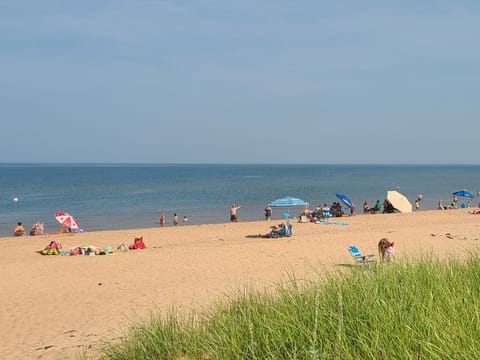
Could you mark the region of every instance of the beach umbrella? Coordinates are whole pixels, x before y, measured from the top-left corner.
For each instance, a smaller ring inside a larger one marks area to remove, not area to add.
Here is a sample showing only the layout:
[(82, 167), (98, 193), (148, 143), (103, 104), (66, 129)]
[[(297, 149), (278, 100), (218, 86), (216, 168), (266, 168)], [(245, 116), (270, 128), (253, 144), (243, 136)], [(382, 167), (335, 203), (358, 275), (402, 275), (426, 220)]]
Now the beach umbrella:
[(386, 198), (392, 205), (396, 210), (403, 213), (407, 213), (412, 212), (412, 206), (411, 204), (406, 197), (397, 191), (387, 191), (387, 196)]
[(268, 204), (269, 206), (274, 207), (289, 207), (293, 206), (304, 205), (308, 206), (310, 204), (309, 203), (303, 200), (296, 198), (287, 196), (287, 197), (282, 198), (275, 200)]
[(56, 212), (55, 215), (56, 220), (63, 226), (68, 228), (71, 230), (79, 230), (79, 224), (78, 220), (71, 215), (67, 213), (63, 212)]
[(452, 195), (462, 197), (471, 198), (475, 198), (475, 196), (473, 194), (466, 190), (461, 190), (459, 191), (453, 192)]
[(354, 205), (352, 201), (345, 195), (344, 194), (336, 193), (336, 197), (340, 199), (347, 207), (352, 208), (354, 207)]
[(284, 214), (284, 217), (288, 219), (290, 217), (289, 212), (289, 208), (295, 206), (307, 206), (310, 204), (309, 203), (301, 199), (296, 198), (288, 196), (286, 197), (275, 200), (268, 204), (271, 207), (286, 207), (288, 212)]

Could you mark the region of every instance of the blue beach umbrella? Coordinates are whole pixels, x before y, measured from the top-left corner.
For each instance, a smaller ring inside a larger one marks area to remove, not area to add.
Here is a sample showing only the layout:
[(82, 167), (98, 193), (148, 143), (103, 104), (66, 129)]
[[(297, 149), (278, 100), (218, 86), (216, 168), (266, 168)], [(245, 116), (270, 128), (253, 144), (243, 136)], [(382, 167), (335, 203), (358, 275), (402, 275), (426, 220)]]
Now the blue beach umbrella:
[(340, 199), (347, 207), (351, 208), (355, 207), (354, 206), (352, 202), (346, 195), (338, 193), (336, 193), (336, 197)]
[(473, 194), (466, 190), (461, 190), (459, 191), (453, 192), (452, 195), (462, 197), (471, 198), (475, 198), (475, 196)]
[(287, 196), (287, 197), (282, 198), (272, 201), (269, 205), (269, 206), (274, 207), (289, 207), (293, 206), (304, 205), (308, 206), (310, 204), (309, 203), (301, 199), (296, 198)]
[(286, 207), (288, 212), (284, 214), (284, 217), (288, 219), (290, 217), (289, 212), (289, 207), (296, 206), (301, 206), (299, 205), (307, 206), (310, 204), (309, 203), (301, 199), (296, 198), (287, 196), (288, 197), (281, 198), (273, 201), (269, 204), (268, 205), (272, 207)]

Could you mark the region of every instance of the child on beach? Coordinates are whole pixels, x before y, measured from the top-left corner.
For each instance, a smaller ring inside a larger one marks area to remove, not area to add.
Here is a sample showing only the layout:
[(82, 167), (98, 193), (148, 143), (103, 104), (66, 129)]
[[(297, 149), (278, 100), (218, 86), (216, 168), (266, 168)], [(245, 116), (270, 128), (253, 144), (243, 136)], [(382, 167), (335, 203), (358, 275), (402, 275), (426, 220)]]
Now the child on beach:
[(188, 219), (187, 216), (184, 216), (183, 219), (182, 224), (183, 222), (183, 226), (186, 226), (187, 224)]
[(379, 241), (378, 246), (379, 255), (381, 262), (385, 261), (387, 262), (392, 261), (395, 253), (394, 246), (394, 241), (390, 240), (386, 238), (383, 238)]

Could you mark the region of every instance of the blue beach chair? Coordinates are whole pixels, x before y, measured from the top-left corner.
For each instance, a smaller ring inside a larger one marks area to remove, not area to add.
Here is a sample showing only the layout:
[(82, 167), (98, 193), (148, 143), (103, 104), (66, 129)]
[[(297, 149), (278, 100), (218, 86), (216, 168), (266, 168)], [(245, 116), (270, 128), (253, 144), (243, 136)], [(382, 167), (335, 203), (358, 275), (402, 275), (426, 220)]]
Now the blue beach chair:
[(357, 246), (351, 244), (348, 248), (349, 253), (352, 255), (355, 260), (356, 263), (362, 264), (371, 263), (375, 261), (375, 255), (369, 254), (371, 255), (363, 255), (360, 251)]

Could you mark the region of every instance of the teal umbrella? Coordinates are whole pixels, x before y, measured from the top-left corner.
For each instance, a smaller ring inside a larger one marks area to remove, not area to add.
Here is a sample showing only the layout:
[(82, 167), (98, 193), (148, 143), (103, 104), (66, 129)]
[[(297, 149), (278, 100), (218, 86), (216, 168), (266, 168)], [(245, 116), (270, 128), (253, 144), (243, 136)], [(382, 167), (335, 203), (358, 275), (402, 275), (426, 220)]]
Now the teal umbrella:
[(304, 205), (308, 206), (310, 204), (309, 203), (301, 199), (296, 198), (287, 196), (287, 197), (282, 198), (272, 201), (269, 205), (272, 207), (289, 207), (293, 206)]
[(287, 211), (284, 215), (285, 218), (290, 218), (289, 212), (289, 208), (295, 206), (307, 206), (310, 204), (309, 203), (301, 199), (288, 196), (286, 197), (275, 200), (268, 204), (269, 206), (274, 207), (286, 207)]

